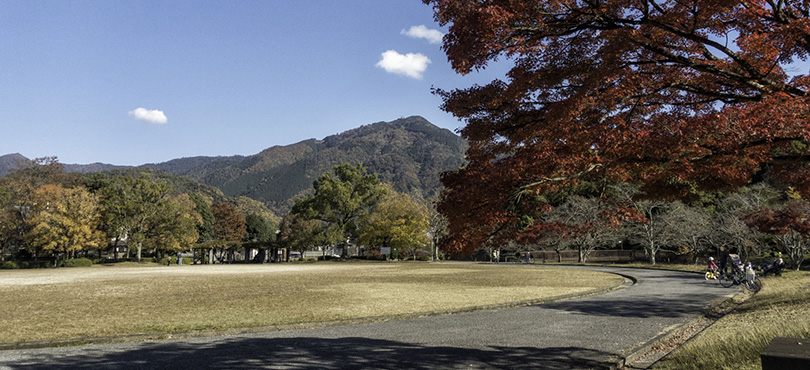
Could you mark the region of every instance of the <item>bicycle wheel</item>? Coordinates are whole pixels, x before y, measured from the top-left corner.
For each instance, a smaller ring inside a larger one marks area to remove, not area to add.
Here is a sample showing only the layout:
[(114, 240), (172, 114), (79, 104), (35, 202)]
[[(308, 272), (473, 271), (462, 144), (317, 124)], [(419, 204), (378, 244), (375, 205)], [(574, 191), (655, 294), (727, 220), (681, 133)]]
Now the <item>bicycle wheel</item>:
[(713, 276), (711, 272), (707, 271), (704, 276), (705, 280), (709, 280), (713, 278)]
[(762, 283), (759, 277), (755, 277), (753, 281), (749, 282), (746, 278), (745, 285), (744, 283), (745, 288), (755, 293), (762, 289)]
[(733, 276), (730, 274), (722, 274), (719, 279), (719, 281), (720, 285), (726, 288), (728, 288), (735, 284), (734, 283)]

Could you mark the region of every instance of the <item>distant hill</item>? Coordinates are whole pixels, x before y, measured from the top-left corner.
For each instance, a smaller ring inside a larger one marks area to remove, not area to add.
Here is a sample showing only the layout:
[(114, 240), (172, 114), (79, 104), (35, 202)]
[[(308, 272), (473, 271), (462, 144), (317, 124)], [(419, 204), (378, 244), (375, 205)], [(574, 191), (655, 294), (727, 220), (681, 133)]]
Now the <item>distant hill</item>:
[(467, 145), (463, 139), (446, 129), (439, 128), (421, 117), (415, 116), (388, 122), (380, 122), (364, 126), (319, 140), (312, 139), (285, 146), (274, 146), (252, 156), (242, 157), (201, 157), (181, 159), (148, 166), (185, 176), (220, 189), (228, 196), (244, 196), (261, 201), (278, 214), (286, 212), (293, 202), (293, 198), (307, 191), (318, 176), (340, 163), (363, 164), (369, 172), (376, 173), (383, 182), (392, 184), (395, 190), (423, 198), (428, 198), (438, 193), (442, 187), (438, 177), (442, 172), (454, 170), (464, 163), (464, 155)]
[[(312, 139), (285, 146), (274, 146), (252, 156), (193, 157), (176, 159), (166, 162), (139, 166), (179, 175), (220, 189), (224, 195), (231, 197), (247, 197), (263, 203), (277, 214), (286, 213), (293, 203), (293, 199), (309, 190), (317, 177), (339, 163), (362, 164), (371, 173), (376, 173), (382, 181), (391, 184), (395, 190), (421, 198), (428, 198), (438, 193), (442, 187), (438, 177), (442, 172), (454, 170), (464, 164), (464, 153), (467, 147), (466, 141), (448, 130), (437, 127), (422, 117), (414, 116), (389, 122), (380, 122), (367, 125), (319, 140)], [(65, 171), (87, 173), (103, 171), (124, 172), (134, 171), (124, 167), (97, 163), (89, 165), (65, 165)], [(9, 161), (27, 159), (20, 154), (0, 157), (0, 167), (7, 156)], [(194, 187), (193, 183), (185, 183), (182, 187)]]
[(128, 168), (130, 166), (123, 166), (100, 163), (97, 163), (90, 164), (63, 164), (64, 170), (65, 172), (74, 173), (92, 173), (108, 171), (118, 169)]
[(25, 157), (18, 153), (9, 154), (0, 156), (0, 176), (3, 176), (15, 170), (25, 168), (33, 164), (31, 160)]

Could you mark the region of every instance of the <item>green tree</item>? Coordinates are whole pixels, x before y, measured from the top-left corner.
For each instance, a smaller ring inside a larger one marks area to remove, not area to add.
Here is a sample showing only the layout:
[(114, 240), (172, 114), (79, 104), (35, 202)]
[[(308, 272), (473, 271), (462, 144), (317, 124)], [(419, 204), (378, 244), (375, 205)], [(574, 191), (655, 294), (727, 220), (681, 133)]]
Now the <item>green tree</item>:
[[(102, 184), (97, 190), (102, 196), (102, 200), (105, 210), (104, 214), (105, 230), (116, 246), (120, 240), (127, 241), (129, 253), (135, 247), (137, 260), (140, 262), (144, 245), (151, 236), (158, 235), (160, 229), (168, 226), (163, 224), (167, 221), (167, 214), (172, 214), (171, 195), (172, 187), (163, 181), (154, 181), (147, 173), (142, 173), (136, 178), (129, 176), (114, 176), (106, 185), (102, 180)], [(156, 245), (150, 242), (150, 246)]]
[[(341, 233), (334, 227), (329, 227), (322, 221), (315, 219), (308, 219), (294, 213), (289, 213), (283, 218), (279, 228), (278, 243), (281, 247), (302, 252), (313, 247), (329, 245), (330, 241), (339, 240)], [(325, 247), (322, 253), (326, 253)]]
[(166, 202), (162, 203), (154, 220), (153, 225), (149, 230), (144, 242), (144, 246), (166, 253), (177, 252), (188, 250), (190, 246), (199, 239), (198, 227), (202, 222), (202, 218), (195, 210), (195, 204), (186, 193), (168, 198)]
[[(349, 240), (356, 238), (360, 219), (368, 213), (386, 193), (386, 189), (380, 182), (375, 174), (365, 174), (365, 168), (361, 165), (353, 166), (344, 163), (333, 168), (331, 173), (323, 173), (313, 184), (314, 194), (296, 200), (292, 212), (308, 219), (315, 219), (326, 223), (327, 227), (339, 231), (340, 240), (328, 240), (336, 245), (345, 246)], [(343, 247), (343, 257), (347, 256), (347, 249)]]
[(15, 219), (10, 200), (11, 199), (10, 192), (5, 188), (0, 188), (0, 262), (4, 262), (9, 249), (11, 245), (11, 241), (12, 231), (15, 227)]
[(246, 228), (246, 233), (244, 239), (247, 242), (252, 242), (261, 243), (266, 245), (274, 241), (275, 237), (275, 227), (267, 220), (262, 216), (258, 214), (252, 213), (245, 218)]
[(416, 259), (417, 251), (424, 249), (430, 244), (428, 233), (430, 226), (430, 217), (426, 208), (422, 205), (411, 200), (410, 196), (391, 191), (364, 219), (360, 228), (358, 242), (364, 245), (378, 247), (389, 247), (407, 256), (411, 256)]
[(210, 203), (204, 199), (202, 195), (195, 193), (189, 196), (194, 203), (195, 207), (194, 208), (201, 218), (201, 222), (197, 226), (197, 231), (199, 236), (198, 243), (204, 243), (210, 241), (214, 236), (213, 229), (214, 217), (211, 208)]

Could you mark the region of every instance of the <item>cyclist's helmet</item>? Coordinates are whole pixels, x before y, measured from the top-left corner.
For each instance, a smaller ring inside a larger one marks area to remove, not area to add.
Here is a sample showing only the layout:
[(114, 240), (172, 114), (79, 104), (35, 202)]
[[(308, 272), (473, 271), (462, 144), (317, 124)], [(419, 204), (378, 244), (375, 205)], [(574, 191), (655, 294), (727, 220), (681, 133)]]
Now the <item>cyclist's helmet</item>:
[(709, 257), (709, 261), (713, 261), (715, 259), (713, 257)]

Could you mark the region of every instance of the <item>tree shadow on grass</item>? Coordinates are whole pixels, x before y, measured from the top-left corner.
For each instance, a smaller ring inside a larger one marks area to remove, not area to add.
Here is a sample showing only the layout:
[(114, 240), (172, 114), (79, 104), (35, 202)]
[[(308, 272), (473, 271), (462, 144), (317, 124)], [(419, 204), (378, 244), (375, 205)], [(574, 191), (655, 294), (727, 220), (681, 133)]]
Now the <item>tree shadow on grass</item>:
[(34, 355), (16, 364), (0, 364), (10, 369), (241, 369), (469, 369), (586, 369), (600, 367), (612, 354), (600, 351), (571, 347), (540, 348), (518, 347), (487, 347), (483, 349), (474, 349), (446, 346), (430, 347), (394, 341), (353, 337), (349, 338), (331, 339), (297, 337), (293, 338), (242, 338), (224, 339), (204, 344), (181, 342), (143, 343), (129, 350), (99, 352), (99, 348), (92, 346), (84, 347), (80, 354), (66, 356), (49, 354)]

